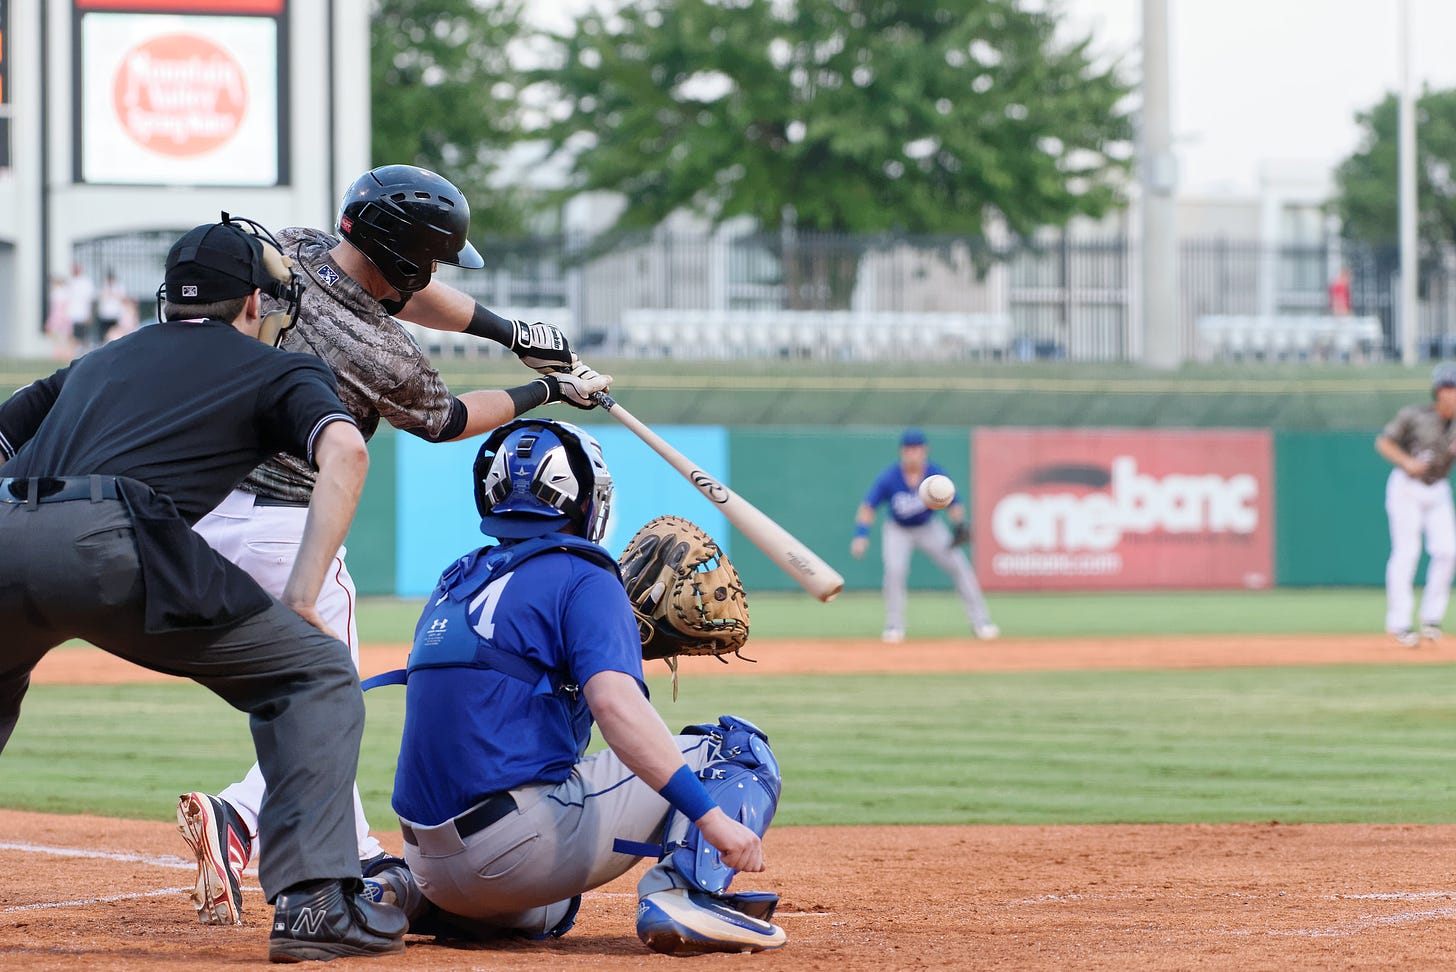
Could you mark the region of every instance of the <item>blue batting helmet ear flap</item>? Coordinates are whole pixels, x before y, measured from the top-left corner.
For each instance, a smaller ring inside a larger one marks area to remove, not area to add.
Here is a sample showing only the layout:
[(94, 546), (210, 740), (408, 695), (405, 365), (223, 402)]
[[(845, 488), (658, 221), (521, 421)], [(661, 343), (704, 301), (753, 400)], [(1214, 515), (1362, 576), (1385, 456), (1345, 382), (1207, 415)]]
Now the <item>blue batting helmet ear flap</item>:
[(549, 533), (570, 523), (583, 538), (596, 542), (604, 535), (612, 497), (612, 482), (597, 441), (581, 429), (567, 423), (536, 419), (518, 419), (495, 430), (481, 447), (473, 467), (473, 491), (483, 533), (503, 539), (524, 539)]

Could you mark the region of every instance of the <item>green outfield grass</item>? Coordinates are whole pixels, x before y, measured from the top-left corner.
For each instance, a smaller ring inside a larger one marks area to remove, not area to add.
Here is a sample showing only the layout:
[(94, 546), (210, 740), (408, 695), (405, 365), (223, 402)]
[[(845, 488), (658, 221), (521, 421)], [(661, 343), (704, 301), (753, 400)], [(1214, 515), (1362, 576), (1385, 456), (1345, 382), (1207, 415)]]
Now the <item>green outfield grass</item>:
[[(769, 730), (787, 779), (779, 824), (1077, 823), (1278, 821), (1289, 822), (1456, 822), (1456, 673), (1449, 667), (1324, 667), (1221, 670), (838, 676), (685, 678), (676, 704), (665, 681), (653, 680), (653, 698), (673, 729), (729, 711), (753, 719)], [(215, 791), (238, 777), (252, 760), (245, 719), (194, 685), (169, 684), (110, 687), (35, 687), (16, 732), (0, 763), (0, 806), (55, 812), (81, 812), (159, 820), (171, 818), (177, 794), (193, 788)], [(359, 781), (372, 823), (383, 830), (393, 822), (387, 803), (402, 712), (402, 690), (388, 687), (368, 695), (369, 719)]]
[[(1361, 588), (1154, 593), (1044, 594), (989, 595), (988, 603), (1005, 636), (1031, 638), (1131, 636), (1175, 634), (1379, 633), (1383, 628), (1384, 590)], [(755, 638), (838, 638), (877, 637), (883, 624), (882, 601), (878, 592), (850, 592), (825, 605), (797, 592), (750, 594), (751, 642)], [(362, 641), (381, 643), (409, 642), (422, 601), (367, 597), (360, 602), (358, 623)], [(969, 628), (959, 601), (952, 592), (913, 592), (909, 604), (909, 635), (924, 638), (967, 637)]]

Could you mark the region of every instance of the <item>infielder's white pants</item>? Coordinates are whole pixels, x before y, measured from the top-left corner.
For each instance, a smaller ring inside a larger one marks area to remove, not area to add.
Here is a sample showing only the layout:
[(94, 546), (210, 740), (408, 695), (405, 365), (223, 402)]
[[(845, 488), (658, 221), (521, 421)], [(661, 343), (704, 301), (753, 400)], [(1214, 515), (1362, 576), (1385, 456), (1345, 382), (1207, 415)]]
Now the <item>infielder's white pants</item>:
[(918, 526), (906, 527), (888, 519), (882, 529), (883, 591), (885, 610), (885, 630), (904, 631), (908, 578), (913, 550), (918, 548), (952, 578), (969, 620), (975, 629), (991, 621), (984, 597), (964, 549), (953, 546), (951, 532), (941, 519), (933, 518)]
[(1419, 623), (1440, 625), (1444, 619), (1456, 564), (1456, 509), (1449, 481), (1444, 479), (1432, 484), (1426, 484), (1394, 468), (1387, 481), (1386, 506), (1390, 529), (1391, 551), (1386, 570), (1387, 611), (1385, 625), (1387, 631), (1398, 632), (1412, 628), (1413, 591), (1412, 587), (1421, 551), (1422, 533), (1429, 560), (1419, 614)]
[[(238, 565), (272, 595), (280, 598), (296, 558), (307, 516), (307, 508), (256, 505), (254, 495), (236, 489), (193, 527), (223, 557)], [(316, 605), (324, 623), (348, 645), (356, 670), (359, 664), (359, 648), (355, 612), (356, 590), (344, 562), (346, 548), (340, 548), (328, 573)], [(258, 816), (266, 786), (259, 766), (255, 762), (242, 781), (232, 784), (218, 794), (237, 810), (250, 834), (256, 835)], [(383, 849), (372, 835), (355, 785), (353, 798), (360, 860), (376, 855)], [(319, 759), (331, 758), (326, 749), (320, 749)], [(253, 851), (256, 856), (260, 849), (255, 837)]]

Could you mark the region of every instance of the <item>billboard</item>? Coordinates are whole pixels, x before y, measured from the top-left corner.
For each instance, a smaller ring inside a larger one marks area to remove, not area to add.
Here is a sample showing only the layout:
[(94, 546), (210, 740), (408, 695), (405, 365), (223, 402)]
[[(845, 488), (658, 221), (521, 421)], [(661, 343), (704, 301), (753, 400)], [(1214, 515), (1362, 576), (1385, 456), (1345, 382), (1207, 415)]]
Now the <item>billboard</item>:
[(987, 590), (1186, 588), (1263, 588), (1273, 583), (1273, 497), (1272, 438), (1268, 431), (979, 429), (973, 436), (975, 563), (979, 580)]
[[(110, 11), (102, 0), (78, 0), (77, 120), (77, 181), (121, 184), (271, 186), (286, 182), (285, 95), (281, 2), (134, 2), (129, 12)], [(207, 10), (244, 11), (243, 15), (201, 14)], [(139, 6), (163, 12), (135, 12)]]

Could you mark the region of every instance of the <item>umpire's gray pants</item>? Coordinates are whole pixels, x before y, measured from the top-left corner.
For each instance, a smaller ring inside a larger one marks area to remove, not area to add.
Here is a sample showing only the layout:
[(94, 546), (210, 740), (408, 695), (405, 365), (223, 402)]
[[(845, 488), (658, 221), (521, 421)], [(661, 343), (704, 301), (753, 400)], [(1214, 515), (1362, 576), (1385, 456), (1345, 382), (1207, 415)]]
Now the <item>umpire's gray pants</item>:
[(38, 505), (0, 504), (0, 751), (13, 733), (32, 668), (53, 646), (77, 637), (151, 670), (193, 679), (249, 715), (251, 731), (268, 790), (259, 818), (259, 832), (270, 851), (260, 861), (260, 881), (269, 901), (292, 884), (313, 879), (359, 877), (351, 797), (365, 712), (357, 678), (346, 645), (321, 633), (275, 599), (268, 610), (224, 629), (147, 634), (144, 630), (144, 592), (129, 515), (120, 500), (76, 501)]
[[(404, 842), (405, 858), (418, 889), (434, 904), (449, 913), (449, 924), (481, 939), (509, 931), (540, 935), (552, 929), (566, 914), (572, 897), (611, 881), (631, 869), (641, 858), (612, 850), (616, 838), (643, 843), (661, 843), (670, 805), (608, 749), (580, 761), (562, 784), (526, 787), (511, 791), (519, 809), (462, 841), (452, 821), (431, 828), (408, 822), (418, 844)], [(675, 737), (686, 762), (694, 771), (701, 770), (715, 755), (715, 744), (708, 735)], [(639, 895), (686, 885), (668, 861), (651, 866), (637, 885)], [(678, 813), (669, 840), (681, 840), (691, 823)]]
[(951, 532), (941, 519), (933, 518), (920, 525), (908, 528), (889, 519), (884, 525), (882, 534), (883, 590), (885, 613), (885, 630), (904, 631), (908, 579), (913, 549), (919, 549), (952, 578), (969, 620), (976, 629), (991, 621), (985, 600), (965, 551), (953, 545)]

